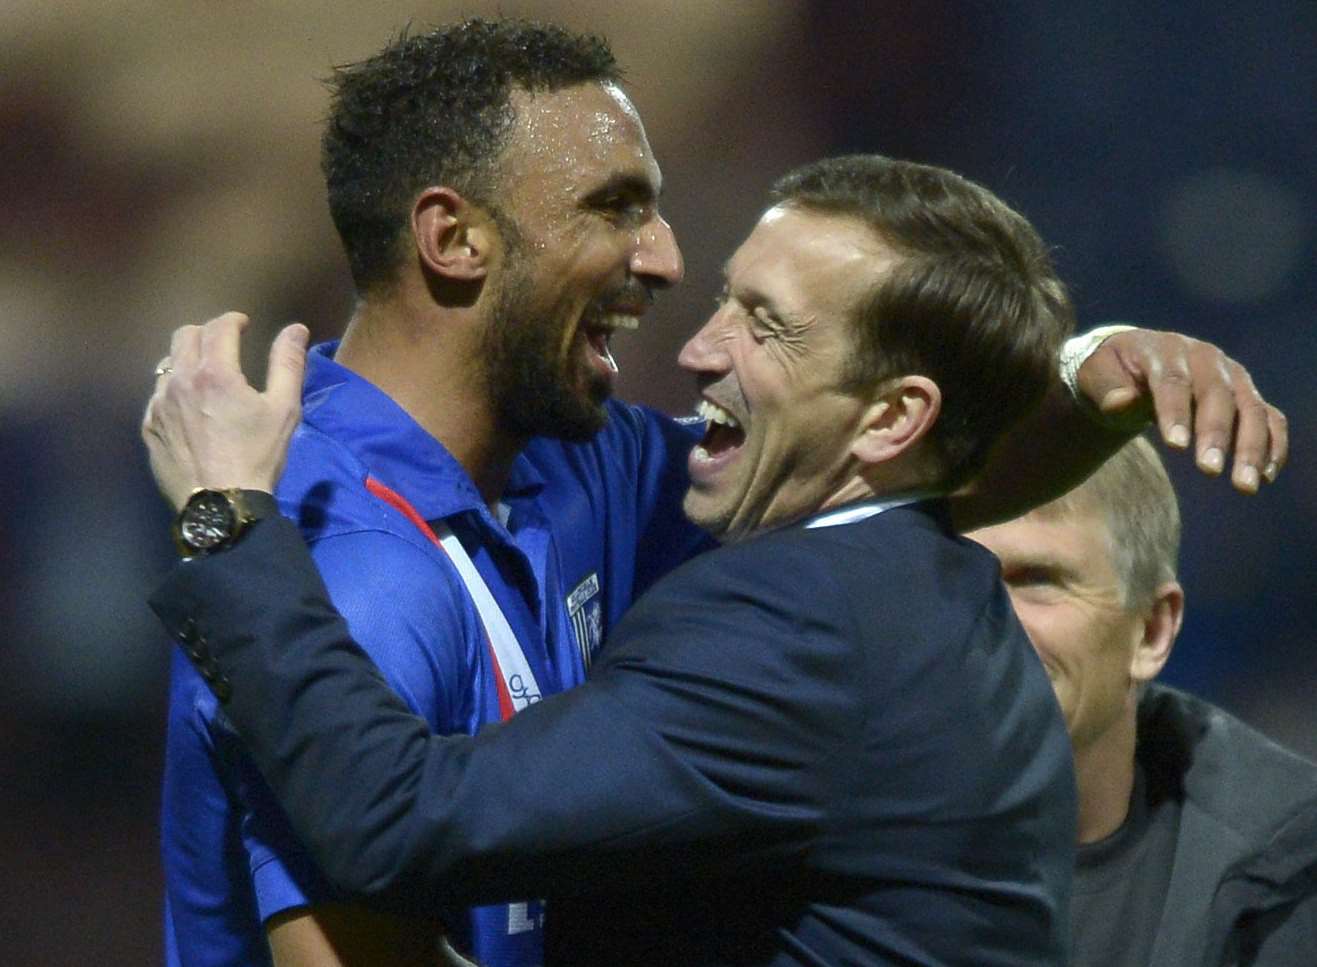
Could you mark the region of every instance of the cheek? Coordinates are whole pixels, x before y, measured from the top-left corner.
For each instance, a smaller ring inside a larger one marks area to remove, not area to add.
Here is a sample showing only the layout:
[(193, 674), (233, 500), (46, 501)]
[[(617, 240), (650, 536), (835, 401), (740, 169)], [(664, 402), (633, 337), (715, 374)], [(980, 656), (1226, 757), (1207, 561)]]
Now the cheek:
[(1011, 600), (1015, 612), (1036, 650), (1044, 656), (1050, 653), (1048, 645), (1055, 633), (1053, 627), (1055, 623), (1051, 618), (1048, 607), (1020, 599), (1017, 593), (1012, 593)]
[[(791, 387), (780, 366), (767, 356), (763, 345), (755, 344), (749, 336), (738, 340), (729, 351), (733, 358), (740, 392), (751, 414), (752, 424), (759, 421), (765, 436), (781, 436), (794, 431), (797, 418), (804, 408), (791, 402)], [(815, 408), (813, 422), (826, 425), (827, 419)], [(809, 402), (798, 398), (797, 404)]]
[(1069, 705), (1068, 695), (1076, 686), (1083, 669), (1083, 656), (1077, 653), (1075, 645), (1080, 640), (1077, 622), (1069, 621), (1061, 609), (1044, 605), (1017, 602), (1015, 606), (1019, 618), (1035, 650), (1044, 664), (1047, 672), (1062, 699), (1062, 705)]
[(1054, 637), (1047, 644), (1047, 660), (1054, 668), (1054, 679), (1068, 712), (1082, 699), (1088, 715), (1104, 717), (1119, 704), (1128, 687), (1127, 662), (1116, 642), (1096, 636), (1092, 627), (1082, 622), (1072, 622), (1068, 627), (1052, 629)]

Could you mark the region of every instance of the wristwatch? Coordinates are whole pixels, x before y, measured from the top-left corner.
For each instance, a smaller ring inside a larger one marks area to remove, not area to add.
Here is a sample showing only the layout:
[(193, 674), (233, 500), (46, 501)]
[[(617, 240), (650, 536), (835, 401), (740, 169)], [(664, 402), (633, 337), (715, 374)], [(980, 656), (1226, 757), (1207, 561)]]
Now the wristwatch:
[(272, 495), (261, 491), (228, 488), (224, 489), (199, 489), (192, 494), (173, 522), (171, 532), (177, 552), (184, 558), (200, 556), (231, 545), (256, 521), (278, 512)]

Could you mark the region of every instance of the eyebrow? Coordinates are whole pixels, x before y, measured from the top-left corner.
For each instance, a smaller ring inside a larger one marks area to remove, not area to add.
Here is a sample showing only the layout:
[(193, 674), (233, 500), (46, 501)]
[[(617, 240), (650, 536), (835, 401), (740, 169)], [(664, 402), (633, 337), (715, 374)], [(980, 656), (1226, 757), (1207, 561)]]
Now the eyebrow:
[(652, 183), (644, 176), (634, 173), (619, 172), (612, 175), (606, 181), (592, 189), (585, 198), (587, 203), (596, 203), (615, 195), (621, 195), (647, 202), (653, 202), (662, 197), (663, 190), (661, 185), (656, 192)]

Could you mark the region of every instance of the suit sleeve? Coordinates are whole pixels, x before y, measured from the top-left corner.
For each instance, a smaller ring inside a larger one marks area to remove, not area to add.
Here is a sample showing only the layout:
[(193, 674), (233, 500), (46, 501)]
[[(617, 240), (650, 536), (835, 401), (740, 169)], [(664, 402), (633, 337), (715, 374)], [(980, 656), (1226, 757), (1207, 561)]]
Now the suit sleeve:
[[(477, 637), (461, 625), (460, 610), (451, 606), (445, 574), (424, 550), (395, 536), (379, 532), (366, 531), (316, 541), (310, 551), (337, 610), (345, 617), (353, 636), (410, 709), (425, 718), (430, 730), (441, 732), (457, 731), (464, 712), (460, 701), (462, 670), (474, 664), (466, 648)], [(325, 884), (263, 781), (247, 763), (242, 755), (239, 787), (245, 810), (242, 826), (261, 921), (288, 908), (336, 899), (334, 891)]]
[[(723, 862), (734, 839), (739, 863), (789, 855), (819, 823), (827, 789), (806, 779), (841, 718), (824, 702), (803, 717), (782, 700), (800, 664), (790, 645), (799, 635), (786, 610), (779, 617), (734, 594), (706, 620), (698, 618), (708, 601), (659, 599), (648, 612), (670, 615), (676, 606), (691, 617), (675, 625), (670, 643), (656, 639), (642, 613), (636, 635), (617, 629), (623, 640), (595, 680), (535, 705), (474, 737), (433, 735), (390, 691), (333, 608), (292, 524), (278, 518), (260, 522), (235, 549), (180, 565), (151, 600), (156, 611), (222, 693), (225, 709), (309, 850), (333, 883), (395, 909), (417, 911), (442, 903), (488, 903), (530, 895), (551, 897), (684, 875)], [(703, 635), (727, 635), (741, 644), (718, 648)], [(745, 612), (760, 615), (750, 635)]]

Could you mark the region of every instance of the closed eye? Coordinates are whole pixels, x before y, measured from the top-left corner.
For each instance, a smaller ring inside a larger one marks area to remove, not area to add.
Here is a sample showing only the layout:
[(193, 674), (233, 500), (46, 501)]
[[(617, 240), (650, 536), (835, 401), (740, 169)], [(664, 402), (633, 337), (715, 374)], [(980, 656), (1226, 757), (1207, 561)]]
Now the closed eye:
[[(777, 333), (780, 327), (767, 309), (760, 307), (746, 312), (738, 301), (734, 308), (738, 315), (744, 313), (751, 337), (757, 342), (761, 343)], [(725, 286), (712, 298), (716, 309), (722, 310), (733, 300), (728, 288)]]
[(1003, 580), (1009, 586), (1014, 588), (1060, 586), (1063, 582), (1061, 573), (1057, 569), (1043, 565), (1026, 565), (1003, 568)]
[(766, 309), (760, 307), (751, 312), (750, 323), (751, 334), (758, 342), (780, 334), (782, 328), (780, 324)]
[(602, 198), (594, 206), (600, 210), (626, 216), (640, 217), (648, 213), (649, 209), (648, 203), (632, 197), (618, 195)]

